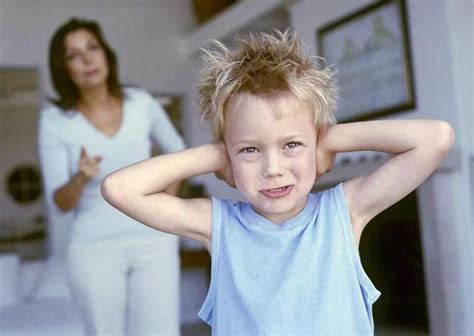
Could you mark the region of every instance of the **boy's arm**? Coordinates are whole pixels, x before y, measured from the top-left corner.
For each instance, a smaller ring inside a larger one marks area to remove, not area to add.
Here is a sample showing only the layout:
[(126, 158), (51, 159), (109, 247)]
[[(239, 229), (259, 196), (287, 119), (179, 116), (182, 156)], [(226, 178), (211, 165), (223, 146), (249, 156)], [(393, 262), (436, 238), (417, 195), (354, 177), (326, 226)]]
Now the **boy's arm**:
[(124, 213), (146, 225), (161, 231), (178, 235), (199, 241), (210, 248), (211, 220), (211, 202), (208, 198), (192, 199), (184, 199), (164, 193), (166, 188), (177, 182), (193, 176), (214, 172), (225, 167), (228, 163), (227, 154), (223, 143), (203, 145), (182, 151), (157, 156), (121, 169), (107, 176), (102, 183), (101, 192), (106, 201)]
[(330, 153), (369, 150), (395, 154), (392, 158), (371, 174), (349, 180), (344, 183), (344, 190), (350, 213), (355, 238), (357, 243), (366, 224), (375, 216), (407, 195), (419, 186), (434, 170), (440, 163), (449, 150), (454, 140), (454, 132), (448, 123), (438, 120), (393, 120), (389, 121), (376, 121), (360, 122), (336, 125), (328, 129), (318, 145)]

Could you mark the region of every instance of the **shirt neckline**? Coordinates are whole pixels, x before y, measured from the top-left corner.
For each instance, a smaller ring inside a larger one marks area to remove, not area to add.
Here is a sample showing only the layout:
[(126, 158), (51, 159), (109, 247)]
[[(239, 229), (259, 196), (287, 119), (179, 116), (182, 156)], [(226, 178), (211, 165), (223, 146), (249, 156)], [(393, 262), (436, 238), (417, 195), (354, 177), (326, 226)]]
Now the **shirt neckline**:
[(260, 230), (277, 232), (289, 230), (308, 222), (307, 219), (314, 215), (318, 210), (319, 206), (318, 198), (319, 198), (318, 194), (313, 194), (309, 193), (307, 199), (307, 201), (303, 209), (296, 215), (280, 224), (275, 224), (256, 212), (248, 202), (243, 203), (242, 214), (245, 224), (251, 228), (255, 228)]
[(123, 131), (127, 118), (127, 100), (125, 96), (122, 102), (122, 117), (121, 122), (119, 126), (114, 134), (109, 136), (101, 131), (93, 124), (76, 108), (71, 109), (86, 126), (90, 130), (94, 133), (107, 140), (112, 141), (118, 138)]

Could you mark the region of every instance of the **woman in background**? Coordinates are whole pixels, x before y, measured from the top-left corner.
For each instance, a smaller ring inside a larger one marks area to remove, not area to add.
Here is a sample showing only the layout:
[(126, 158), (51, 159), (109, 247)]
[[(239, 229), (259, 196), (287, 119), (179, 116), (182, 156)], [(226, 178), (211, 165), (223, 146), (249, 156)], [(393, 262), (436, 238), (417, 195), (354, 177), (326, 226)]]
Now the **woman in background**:
[[(151, 95), (142, 90), (122, 87), (119, 82), (117, 58), (105, 39), (97, 22), (73, 18), (57, 29), (50, 42), (49, 57), (51, 77), (59, 98), (41, 111), (39, 125), (39, 150), (47, 205), (50, 213), (74, 211), (74, 218), (70, 228), (68, 254), (68, 268), (70, 284), (88, 335), (179, 335), (179, 267), (178, 240), (173, 236), (155, 231), (135, 222), (106, 203), (99, 192), (101, 180), (112, 171), (150, 157), (152, 141), (158, 145), (163, 153), (184, 150), (184, 143), (161, 106)], [(176, 192), (176, 186), (168, 192)]]

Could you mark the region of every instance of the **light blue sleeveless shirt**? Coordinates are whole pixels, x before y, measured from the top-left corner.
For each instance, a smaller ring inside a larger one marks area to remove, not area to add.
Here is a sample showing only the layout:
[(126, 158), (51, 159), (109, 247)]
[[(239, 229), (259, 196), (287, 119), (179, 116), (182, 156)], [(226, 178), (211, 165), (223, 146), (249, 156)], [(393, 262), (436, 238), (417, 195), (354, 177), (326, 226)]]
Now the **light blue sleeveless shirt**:
[(304, 335), (372, 335), (374, 331), (372, 305), (380, 294), (363, 270), (355, 243), (342, 184), (317, 194), (310, 194), (306, 206), (300, 213), (280, 225), (276, 225), (255, 212), (248, 203), (212, 198), (212, 269), (210, 289), (198, 316), (211, 326), (213, 335), (279, 335), (283, 336)]

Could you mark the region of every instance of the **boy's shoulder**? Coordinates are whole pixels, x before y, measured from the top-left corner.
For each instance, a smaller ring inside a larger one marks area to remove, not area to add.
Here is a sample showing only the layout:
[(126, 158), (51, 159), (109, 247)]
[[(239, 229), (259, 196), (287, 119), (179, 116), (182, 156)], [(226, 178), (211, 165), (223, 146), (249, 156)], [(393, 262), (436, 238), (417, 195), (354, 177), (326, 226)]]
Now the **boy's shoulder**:
[(235, 211), (239, 211), (239, 212), (246, 208), (251, 207), (250, 203), (244, 200), (234, 199), (222, 197), (212, 196), (211, 198), (210, 196), (211, 203), (213, 208), (218, 208), (231, 210)]

